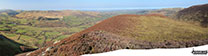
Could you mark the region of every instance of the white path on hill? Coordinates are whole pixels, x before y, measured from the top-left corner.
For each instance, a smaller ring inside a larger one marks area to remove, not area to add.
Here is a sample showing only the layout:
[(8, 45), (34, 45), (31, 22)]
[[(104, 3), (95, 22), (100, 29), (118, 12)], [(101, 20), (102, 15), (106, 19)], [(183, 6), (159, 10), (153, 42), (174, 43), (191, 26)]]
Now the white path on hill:
[(104, 53), (92, 54), (86, 54), (81, 56), (208, 56), (208, 54), (206, 55), (196, 55), (192, 54), (193, 48), (196, 52), (197, 50), (204, 51), (208, 51), (208, 45), (203, 45), (205, 46), (192, 47), (188, 48), (184, 48), (170, 49), (152, 49), (148, 50), (142, 49), (133, 49), (135, 50), (129, 49), (131, 50), (126, 49), (118, 50)]

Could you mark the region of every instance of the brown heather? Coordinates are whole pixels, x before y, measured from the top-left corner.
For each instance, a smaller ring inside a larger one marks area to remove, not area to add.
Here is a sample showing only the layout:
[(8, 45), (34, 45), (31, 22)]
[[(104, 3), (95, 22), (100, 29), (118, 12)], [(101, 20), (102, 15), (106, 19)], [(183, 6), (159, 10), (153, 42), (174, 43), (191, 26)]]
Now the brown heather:
[(31, 56), (39, 56), (43, 55), (48, 56), (79, 56), (85, 54), (99, 53), (116, 50), (121, 49), (142, 49), (163, 48), (182, 48), (196, 46), (208, 44), (208, 30), (207, 28), (203, 28), (199, 26), (194, 25), (183, 22), (176, 21), (164, 16), (155, 14), (152, 14), (148, 15), (123, 15), (115, 16), (111, 18), (104, 20), (101, 22), (85, 30), (75, 34), (67, 38), (56, 44), (45, 47), (30, 53)]

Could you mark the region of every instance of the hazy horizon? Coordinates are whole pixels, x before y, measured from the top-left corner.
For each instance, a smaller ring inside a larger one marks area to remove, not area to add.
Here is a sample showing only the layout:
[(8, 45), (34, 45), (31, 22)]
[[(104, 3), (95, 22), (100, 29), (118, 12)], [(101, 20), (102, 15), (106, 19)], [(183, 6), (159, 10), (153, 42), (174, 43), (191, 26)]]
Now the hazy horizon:
[(116, 0), (106, 0), (102, 1), (92, 0), (60, 0), (0, 0), (0, 9), (4, 9), (21, 10), (112, 10), (129, 9), (153, 9), (170, 8), (186, 8), (194, 5), (207, 4), (208, 2), (208, 0), (182, 0), (184, 1), (178, 0), (146, 0), (128, 0), (124, 1)]
[(136, 10), (134, 9), (142, 10), (146, 10), (151, 9), (149, 10), (154, 9), (159, 9), (172, 8), (188, 8), (186, 7), (142, 7), (144, 8), (139, 7), (135, 8), (137, 7), (133, 8), (75, 8), (61, 9), (0, 9), (1, 10), (44, 10), (42, 11), (47, 10)]

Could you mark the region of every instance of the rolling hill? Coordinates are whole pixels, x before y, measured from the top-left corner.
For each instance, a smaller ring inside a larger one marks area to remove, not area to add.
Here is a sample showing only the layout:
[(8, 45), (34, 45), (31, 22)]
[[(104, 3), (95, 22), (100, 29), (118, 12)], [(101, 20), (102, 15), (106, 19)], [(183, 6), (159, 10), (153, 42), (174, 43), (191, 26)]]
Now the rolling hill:
[(27, 55), (36, 56), (40, 55), (49, 56), (78, 56), (83, 54), (87, 54), (98, 53), (116, 50), (121, 49), (142, 49), (163, 48), (180, 48), (196, 46), (207, 44), (208, 44), (208, 30), (207, 28), (203, 28), (199, 26), (190, 24), (184, 22), (176, 21), (165, 16), (154, 14), (150, 14), (148, 15), (120, 15), (116, 16), (106, 19), (99, 23), (89, 28), (78, 33), (74, 34), (68, 38), (66, 38), (58, 43), (54, 43), (54, 45), (48, 46), (33, 52), (27, 53)]
[(12, 16), (16, 15), (22, 12), (22, 10), (16, 10), (4, 9), (5, 10), (0, 10), (0, 14), (4, 14)]
[(100, 17), (99, 14), (100, 13), (94, 12), (87, 12), (75, 10), (63, 10), (59, 11), (24, 11), (21, 13), (16, 15), (16, 17), (21, 18), (33, 19), (37, 19), (41, 17), (52, 18), (63, 18), (65, 16), (77, 16), (81, 17), (85, 16), (92, 17)]
[(185, 8), (162, 8), (164, 9), (160, 9), (149, 11), (148, 10), (147, 14), (159, 14), (164, 15), (169, 17), (173, 17), (177, 12), (184, 9)]
[(202, 26), (204, 27), (208, 27), (208, 10), (207, 12), (208, 8), (208, 4), (204, 4), (202, 5), (198, 5), (192, 6), (188, 8), (186, 8), (180, 11), (176, 14), (176, 19), (183, 20), (183, 21), (187, 21), (191, 22), (198, 23)]
[(29, 48), (29, 47), (22, 44), (20, 44), (10, 39), (9, 39), (3, 35), (0, 34), (0, 56), (14, 56), (16, 54), (24, 52), (36, 50), (32, 48)]
[[(18, 10), (11, 10), (12, 11), (11, 13), (10, 10), (7, 10), (0, 10), (0, 33), (5, 35), (7, 37), (17, 42), (21, 43), (25, 45), (34, 47), (35, 48), (40, 48), (46, 45), (46, 42), (49, 41), (53, 42), (58, 41), (67, 37), (77, 32), (81, 32), (80, 31), (92, 26), (98, 22), (106, 18), (111, 16), (100, 15), (98, 12), (92, 12), (73, 10), (66, 10), (44, 11), (22, 10), (19, 13), (13, 12)], [(12, 14), (15, 14), (13, 15), (8, 15), (7, 11)], [(34, 41), (31, 41), (32, 40)]]
[(143, 15), (146, 14), (159, 14), (164, 15), (169, 17), (173, 17), (177, 12), (185, 8), (164, 8), (160, 9), (128, 9), (124, 10), (126, 9), (120, 10), (99, 10), (94, 12), (100, 12), (101, 14), (112, 15), (117, 16), (115, 15), (129, 14)]

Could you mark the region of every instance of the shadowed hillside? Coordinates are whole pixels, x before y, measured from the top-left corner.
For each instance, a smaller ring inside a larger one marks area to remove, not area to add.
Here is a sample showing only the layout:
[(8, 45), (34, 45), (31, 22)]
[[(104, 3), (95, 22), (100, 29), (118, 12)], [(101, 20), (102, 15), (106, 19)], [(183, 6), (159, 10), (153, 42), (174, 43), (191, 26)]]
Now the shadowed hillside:
[(208, 4), (203, 4), (205, 5), (198, 5), (187, 8), (178, 12), (178, 14), (176, 15), (178, 19), (186, 21), (190, 21), (196, 23), (200, 23), (200, 25), (204, 27), (208, 27), (208, 10), (207, 12), (208, 8)]
[(20, 44), (12, 40), (11, 40), (0, 34), (0, 56), (14, 56), (16, 54), (24, 52), (31, 51), (35, 50), (36, 49), (29, 48), (26, 46), (22, 44)]
[(164, 16), (155, 14), (151, 14), (149, 15), (123, 15), (115, 16), (111, 18), (105, 20), (85, 30), (75, 34), (70, 37), (65, 39), (60, 42), (54, 44), (54, 45), (43, 48), (27, 54), (28, 55), (36, 56), (39, 55), (52, 56), (50, 55), (61, 56), (78, 56), (84, 54), (98, 53), (116, 50), (121, 49), (142, 49), (163, 48), (178, 48), (189, 47), (207, 44), (208, 42), (208, 32), (207, 28), (202, 28), (199, 26), (197, 26), (190, 24), (182, 22), (175, 21)]
[(0, 14), (4, 14), (12, 16), (13, 16), (18, 14), (23, 11), (19, 10), (12, 10), (7, 9), (3, 10), (0, 10)]

